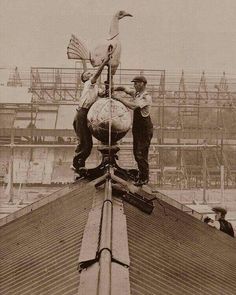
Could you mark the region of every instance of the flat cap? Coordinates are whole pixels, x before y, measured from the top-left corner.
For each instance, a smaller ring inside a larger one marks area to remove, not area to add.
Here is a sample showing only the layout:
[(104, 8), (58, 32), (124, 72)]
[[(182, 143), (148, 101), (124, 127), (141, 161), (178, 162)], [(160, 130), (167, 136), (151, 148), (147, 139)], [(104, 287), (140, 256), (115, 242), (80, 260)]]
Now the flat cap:
[(147, 79), (143, 76), (136, 76), (136, 78), (135, 76), (131, 82), (144, 82), (146, 84), (147, 83)]
[(224, 215), (228, 214), (227, 213), (227, 210), (221, 207), (214, 207), (211, 209), (215, 212), (219, 212)]

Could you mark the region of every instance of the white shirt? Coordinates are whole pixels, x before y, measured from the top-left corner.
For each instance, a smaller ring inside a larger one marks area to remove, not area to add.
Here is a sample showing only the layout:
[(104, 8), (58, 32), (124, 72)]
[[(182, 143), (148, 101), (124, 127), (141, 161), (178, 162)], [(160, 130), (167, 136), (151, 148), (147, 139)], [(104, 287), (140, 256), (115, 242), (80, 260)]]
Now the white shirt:
[(218, 229), (219, 231), (220, 229), (220, 222), (215, 220), (216, 221), (211, 221), (207, 224)]
[(134, 100), (138, 105), (140, 107), (142, 116), (145, 117), (149, 116), (150, 114), (150, 110), (152, 103), (152, 99), (150, 95), (145, 91), (141, 93), (136, 92), (138, 93), (135, 94)]
[(84, 87), (79, 101), (79, 107), (89, 109), (96, 100), (98, 96), (98, 86), (95, 82), (94, 85), (91, 81), (91, 78), (84, 83)]

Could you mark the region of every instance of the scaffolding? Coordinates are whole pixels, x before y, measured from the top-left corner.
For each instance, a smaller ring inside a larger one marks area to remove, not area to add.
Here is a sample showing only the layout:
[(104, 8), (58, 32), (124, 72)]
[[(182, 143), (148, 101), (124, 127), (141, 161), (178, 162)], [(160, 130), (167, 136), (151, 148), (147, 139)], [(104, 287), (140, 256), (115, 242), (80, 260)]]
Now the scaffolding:
[[(80, 77), (84, 69), (80, 67), (70, 68), (58, 68), (32, 67), (30, 75), (30, 87), (29, 89), (32, 94), (32, 100), (36, 102), (37, 101), (50, 101), (55, 102), (59, 101), (63, 102), (68, 101), (78, 101), (83, 86)], [(162, 97), (164, 92), (164, 84), (165, 70), (156, 70), (124, 69), (118, 69), (117, 73), (114, 77), (114, 85), (130, 85), (130, 82), (134, 76), (142, 73), (147, 76), (149, 80), (148, 87), (149, 90), (154, 97), (158, 96)], [(100, 87), (104, 87), (103, 85), (106, 78), (106, 74), (102, 74), (100, 81)], [(162, 91), (162, 94), (159, 92)]]
[(23, 85), (20, 75), (20, 74), (17, 67), (16, 66), (13, 72), (13, 73), (10, 74), (9, 79), (7, 83), (7, 86), (12, 87), (22, 87)]
[[(221, 76), (209, 76), (203, 71), (199, 79), (199, 75), (192, 76), (182, 71), (179, 82), (175, 76), (175, 83), (170, 76), (163, 70), (119, 69), (114, 79), (115, 85), (129, 85), (133, 77), (138, 74), (146, 75), (148, 82), (148, 90), (153, 98), (152, 116), (154, 125), (154, 135), (150, 151), (150, 159), (151, 179), (157, 185), (183, 188), (200, 187), (220, 187), (222, 178), (222, 165), (224, 168), (224, 180), (226, 187), (236, 187), (236, 138), (235, 93), (233, 80), (227, 78), (225, 73)], [(70, 121), (81, 93), (82, 87), (80, 76), (83, 69), (79, 67), (71, 68), (51, 68), (33, 67), (30, 73), (30, 91), (32, 95), (32, 102), (28, 104), (0, 104), (0, 117), (4, 123), (6, 112), (11, 110), (15, 115), (13, 129), (3, 125), (0, 131), (1, 146), (7, 148), (14, 144), (15, 148), (41, 148), (50, 146), (54, 148), (60, 147), (64, 149), (74, 147), (76, 140)], [(131, 166), (135, 164), (132, 154), (132, 136), (130, 132), (121, 142), (122, 150), (126, 150), (121, 157), (121, 162)], [(106, 78), (104, 74), (100, 81), (100, 87), (103, 87), (103, 83)]]

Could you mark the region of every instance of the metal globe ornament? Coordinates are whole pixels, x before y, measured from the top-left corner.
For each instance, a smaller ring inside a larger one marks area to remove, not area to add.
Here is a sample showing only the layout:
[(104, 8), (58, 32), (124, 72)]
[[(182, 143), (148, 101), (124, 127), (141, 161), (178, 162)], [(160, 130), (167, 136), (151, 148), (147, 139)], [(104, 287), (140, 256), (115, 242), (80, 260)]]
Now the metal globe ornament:
[(107, 146), (109, 143), (109, 122), (111, 119), (111, 144), (114, 145), (118, 141), (124, 137), (130, 128), (131, 124), (131, 116), (130, 112), (121, 102), (114, 99), (104, 98), (100, 98), (92, 105), (87, 115), (88, 126), (93, 136)]

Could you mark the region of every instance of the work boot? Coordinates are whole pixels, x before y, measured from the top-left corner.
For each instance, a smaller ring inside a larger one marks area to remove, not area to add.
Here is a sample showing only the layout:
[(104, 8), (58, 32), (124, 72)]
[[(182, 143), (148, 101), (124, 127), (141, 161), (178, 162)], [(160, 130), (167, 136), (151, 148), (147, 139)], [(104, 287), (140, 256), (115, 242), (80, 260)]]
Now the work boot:
[(70, 167), (70, 168), (75, 174), (79, 175), (80, 173), (79, 169), (81, 168), (78, 168), (74, 167), (73, 163)]
[(148, 183), (148, 179), (144, 180), (140, 179), (138, 180), (133, 184), (136, 186), (142, 186), (147, 184)]
[(77, 172), (79, 171), (79, 169), (83, 167), (84, 169), (85, 165), (85, 161), (82, 159), (78, 159), (78, 158), (76, 155), (73, 159), (73, 164), (71, 165), (71, 169)]

